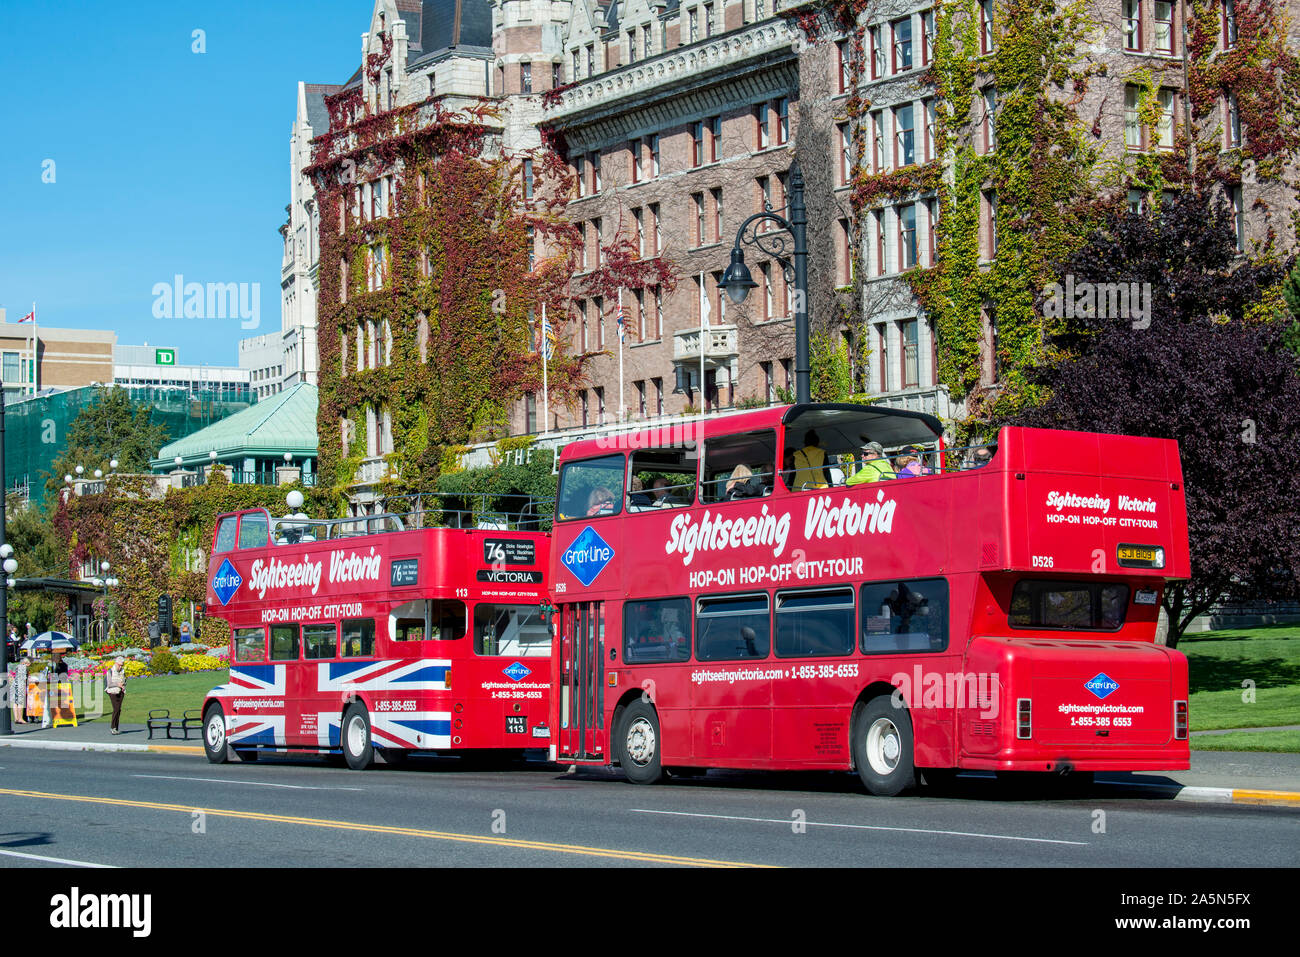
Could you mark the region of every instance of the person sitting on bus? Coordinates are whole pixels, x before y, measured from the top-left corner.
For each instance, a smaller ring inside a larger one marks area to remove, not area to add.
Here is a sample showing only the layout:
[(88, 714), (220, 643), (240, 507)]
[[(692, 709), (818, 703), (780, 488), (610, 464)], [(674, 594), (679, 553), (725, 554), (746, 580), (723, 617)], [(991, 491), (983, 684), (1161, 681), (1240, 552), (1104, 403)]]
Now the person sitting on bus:
[(587, 517), (612, 514), (615, 512), (614, 494), (609, 488), (601, 486), (592, 489), (588, 501)]
[(867, 441), (864, 435), (862, 450), (864, 454), (864, 466), (847, 480), (846, 485), (854, 485), (896, 478), (896, 474), (885, 457), (883, 448), (880, 443)]
[(645, 492), (643, 483), (639, 477), (634, 476), (631, 481), (631, 486), (628, 498), (629, 510), (639, 510), (654, 507), (655, 503), (651, 495)]
[(991, 460), (993, 453), (989, 446), (981, 446), (975, 450), (972, 456), (971, 468), (978, 468), (987, 465)]
[(660, 613), (660, 627), (663, 639), (667, 645), (668, 658), (675, 659), (689, 657), (689, 640), (678, 620), (678, 609), (665, 606)]
[(661, 508), (674, 506), (676, 503), (670, 498), (670, 484), (667, 478), (661, 476), (653, 480), (650, 492), (652, 506)]
[(723, 496), (723, 500), (735, 500), (752, 497), (760, 497), (763, 493), (763, 488), (761, 482), (747, 465), (743, 464), (736, 466), (726, 484), (725, 492)]
[(898, 478), (920, 477), (923, 473), (919, 457), (909, 451), (895, 458), (893, 466)]
[(825, 468), (826, 454), (820, 447), (820, 440), (815, 430), (810, 429), (804, 434), (804, 447), (794, 452), (792, 464), (794, 471), (792, 490), (827, 488), (831, 482)]

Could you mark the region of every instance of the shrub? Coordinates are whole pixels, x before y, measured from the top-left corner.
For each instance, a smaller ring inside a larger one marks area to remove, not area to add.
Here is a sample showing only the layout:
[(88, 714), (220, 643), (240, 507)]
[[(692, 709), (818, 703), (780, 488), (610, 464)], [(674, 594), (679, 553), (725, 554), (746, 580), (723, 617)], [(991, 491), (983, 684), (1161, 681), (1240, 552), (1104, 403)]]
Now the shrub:
[(124, 670), (127, 678), (146, 676), (150, 674), (149, 668), (143, 662), (133, 659), (127, 660), (124, 664)]
[(178, 671), (183, 674), (223, 670), (227, 667), (227, 663), (219, 658), (202, 654), (187, 654), (180, 656), (178, 664)]
[(149, 666), (149, 671), (155, 675), (160, 675), (176, 673), (180, 670), (180, 663), (176, 656), (164, 648), (160, 648), (154, 651)]

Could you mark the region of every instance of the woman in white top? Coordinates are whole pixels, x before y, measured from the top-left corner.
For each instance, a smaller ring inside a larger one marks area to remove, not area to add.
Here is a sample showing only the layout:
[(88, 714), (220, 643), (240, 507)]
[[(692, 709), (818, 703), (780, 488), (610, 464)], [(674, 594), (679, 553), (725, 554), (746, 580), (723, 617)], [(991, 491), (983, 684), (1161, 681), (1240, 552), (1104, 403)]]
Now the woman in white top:
[(124, 658), (120, 656), (115, 659), (113, 666), (106, 674), (106, 691), (110, 698), (112, 704), (111, 733), (115, 735), (120, 733), (118, 726), (125, 688)]

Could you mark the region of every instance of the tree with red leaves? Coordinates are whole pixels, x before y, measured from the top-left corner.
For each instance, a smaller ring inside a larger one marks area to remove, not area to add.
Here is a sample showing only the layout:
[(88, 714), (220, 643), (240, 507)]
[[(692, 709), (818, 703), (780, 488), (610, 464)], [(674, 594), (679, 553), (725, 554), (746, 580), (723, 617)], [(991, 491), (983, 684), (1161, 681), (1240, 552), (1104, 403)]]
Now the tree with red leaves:
[(1046, 403), (1020, 413), (1008, 424), (1172, 438), (1179, 442), (1188, 511), (1192, 578), (1166, 589), (1163, 601), (1170, 622), (1168, 645), (1174, 646), (1192, 620), (1223, 598), (1282, 599), (1300, 594), (1300, 372), (1284, 340), (1288, 326), (1269, 305), (1285, 272), (1278, 263), (1240, 261), (1227, 207), (1192, 191), (1165, 201), (1158, 212), (1137, 214), (1118, 209), (1108, 215), (1101, 230), (1062, 266), (1060, 282), (1087, 283), (1150, 283), (1149, 313), (1140, 319), (1096, 316), (1076, 317), (1053, 343), (1059, 360), (1037, 371), (1036, 380), (1052, 391)]

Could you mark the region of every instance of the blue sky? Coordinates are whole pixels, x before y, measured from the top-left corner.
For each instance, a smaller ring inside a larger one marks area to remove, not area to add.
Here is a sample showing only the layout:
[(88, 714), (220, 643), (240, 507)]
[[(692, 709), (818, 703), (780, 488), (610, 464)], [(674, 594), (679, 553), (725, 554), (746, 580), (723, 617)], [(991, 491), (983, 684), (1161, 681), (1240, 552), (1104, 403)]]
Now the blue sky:
[[(237, 339), (280, 329), (280, 227), (289, 198), (289, 133), (294, 118), (297, 81), (342, 83), (355, 71), (372, 7), (370, 0), (281, 0), (277, 3), (78, 0), (60, 3), (0, 1), (0, 284), (0, 303), (12, 324), (36, 303), (40, 326), (116, 330), (120, 344), (176, 345), (181, 363), (236, 365)], [(155, 319), (153, 286), (180, 273), (189, 282), (260, 283), (260, 329), (242, 330), (238, 319)], [(206, 53), (193, 53), (193, 31), (205, 30)], [(54, 183), (41, 181), (53, 160)]]

